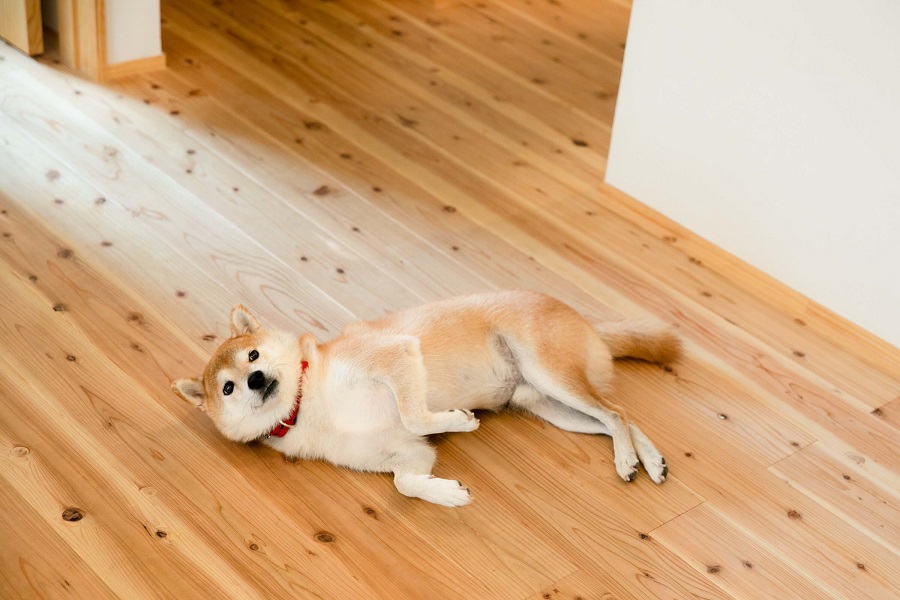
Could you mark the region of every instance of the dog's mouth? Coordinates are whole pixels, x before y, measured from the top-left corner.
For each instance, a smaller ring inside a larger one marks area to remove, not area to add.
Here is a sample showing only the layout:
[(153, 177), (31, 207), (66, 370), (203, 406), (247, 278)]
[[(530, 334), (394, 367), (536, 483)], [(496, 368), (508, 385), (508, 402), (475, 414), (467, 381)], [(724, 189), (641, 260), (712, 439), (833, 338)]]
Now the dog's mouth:
[(262, 401), (264, 402), (273, 394), (277, 391), (278, 385), (278, 379), (273, 379), (268, 385), (265, 389), (262, 396)]

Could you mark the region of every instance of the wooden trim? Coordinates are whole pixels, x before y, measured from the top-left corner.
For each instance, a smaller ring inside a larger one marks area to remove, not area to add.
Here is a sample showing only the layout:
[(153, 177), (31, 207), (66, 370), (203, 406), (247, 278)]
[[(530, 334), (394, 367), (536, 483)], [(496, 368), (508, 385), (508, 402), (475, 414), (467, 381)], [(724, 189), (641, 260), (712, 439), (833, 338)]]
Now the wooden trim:
[(166, 65), (166, 57), (164, 53), (158, 55), (119, 63), (111, 65), (107, 65), (104, 71), (102, 80), (106, 81), (137, 74), (165, 69)]
[(73, 0), (57, 0), (58, 32), (58, 39), (60, 59), (63, 64), (76, 70), (78, 52), (77, 35), (77, 29), (75, 26), (75, 9)]
[(40, 0), (0, 0), (0, 37), (6, 40), (14, 46), (30, 55), (42, 54), (44, 47)]
[(102, 80), (106, 67), (106, 31), (105, 0), (59, 0), (59, 35), (60, 57), (63, 64), (97, 81)]

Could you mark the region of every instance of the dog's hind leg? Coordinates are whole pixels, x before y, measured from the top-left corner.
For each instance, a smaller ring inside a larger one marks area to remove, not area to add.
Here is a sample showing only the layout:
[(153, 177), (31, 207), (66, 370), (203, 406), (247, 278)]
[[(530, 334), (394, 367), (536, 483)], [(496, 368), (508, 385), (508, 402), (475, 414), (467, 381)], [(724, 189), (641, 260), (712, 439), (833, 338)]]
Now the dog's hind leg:
[(610, 435), (610, 429), (602, 422), (584, 413), (569, 407), (542, 394), (527, 384), (518, 386), (514, 392), (509, 405), (532, 414), (564, 430), (577, 433), (604, 435)]
[(632, 439), (627, 418), (623, 409), (606, 400), (585, 377), (571, 377), (559, 376), (554, 372), (536, 366), (522, 372), (527, 381), (542, 393), (560, 402), (568, 408), (581, 413), (598, 421), (613, 439), (616, 471), (623, 480), (631, 481), (636, 477), (639, 460)]
[(639, 461), (624, 410), (606, 399), (608, 384), (612, 377), (612, 358), (609, 351), (596, 332), (582, 317), (564, 305), (556, 304), (549, 306), (545, 313), (545, 320), (539, 327), (531, 321), (520, 323), (518, 331), (508, 331), (504, 337), (513, 353), (522, 379), (538, 392), (596, 420), (606, 427), (613, 440), (616, 470), (620, 477), (629, 482), (636, 478)]
[(586, 380), (579, 387), (555, 381), (551, 374), (536, 366), (522, 371), (531, 385), (518, 387), (510, 403), (532, 413), (565, 430), (582, 433), (609, 435), (613, 438), (615, 464), (617, 472), (624, 480), (631, 481), (636, 477), (639, 460), (639, 455), (631, 433), (632, 429), (626, 420), (624, 411), (604, 400)]
[[(532, 414), (564, 430), (579, 433), (602, 435), (610, 435), (610, 429), (602, 422), (582, 412), (546, 396), (528, 385), (519, 385), (510, 400), (510, 405)], [(668, 468), (664, 458), (647, 436), (634, 423), (629, 423), (628, 428), (637, 456), (654, 482), (661, 483), (666, 479)]]
[(648, 474), (655, 483), (659, 484), (665, 482), (668, 472), (668, 467), (663, 456), (648, 437), (633, 423), (629, 423), (629, 430), (638, 456)]

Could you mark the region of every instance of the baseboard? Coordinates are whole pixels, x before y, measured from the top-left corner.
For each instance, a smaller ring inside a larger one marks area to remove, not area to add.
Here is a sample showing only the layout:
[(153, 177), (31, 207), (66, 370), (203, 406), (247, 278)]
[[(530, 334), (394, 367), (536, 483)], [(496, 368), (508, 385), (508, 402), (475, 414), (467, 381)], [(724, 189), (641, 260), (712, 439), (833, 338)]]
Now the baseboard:
[(159, 55), (118, 63), (106, 66), (103, 73), (102, 80), (111, 80), (124, 77), (131, 75), (160, 70), (166, 68), (166, 55), (163, 53)]

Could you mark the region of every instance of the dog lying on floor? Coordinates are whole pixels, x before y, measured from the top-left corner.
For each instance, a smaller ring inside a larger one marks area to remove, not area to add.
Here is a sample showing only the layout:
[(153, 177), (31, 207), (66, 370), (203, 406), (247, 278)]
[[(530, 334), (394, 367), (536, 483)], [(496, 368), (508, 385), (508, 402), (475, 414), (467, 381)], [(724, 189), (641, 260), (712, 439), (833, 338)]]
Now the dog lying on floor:
[(511, 291), (460, 297), (423, 305), (372, 321), (351, 323), (337, 338), (320, 345), (309, 332), (297, 337), (284, 332), (265, 330), (247, 309), (239, 304), (231, 310), (231, 337), (218, 348), (199, 379), (181, 379), (172, 385), (177, 395), (204, 408), (224, 436), (240, 443), (258, 439), (287, 456), (322, 460), (361, 471), (392, 472), (399, 493), (446, 506), (463, 506), (471, 501), (470, 491), (459, 482), (432, 476), (436, 453), (424, 435), (474, 431), (480, 425), (472, 410), (511, 407), (526, 411), (568, 431), (609, 435), (613, 440), (616, 471), (626, 482), (635, 479), (640, 461), (653, 481), (662, 484), (668, 471), (664, 458), (650, 441), (607, 396), (613, 374), (612, 358), (631, 357), (663, 363), (678, 358), (681, 342), (670, 329), (638, 321), (609, 322), (592, 325), (568, 305), (537, 292)]

